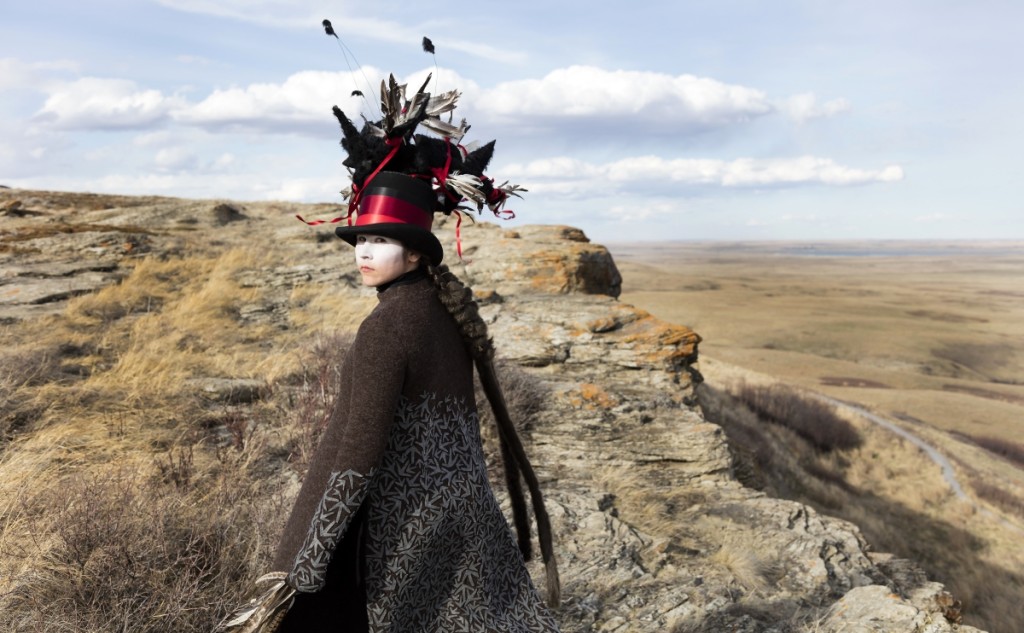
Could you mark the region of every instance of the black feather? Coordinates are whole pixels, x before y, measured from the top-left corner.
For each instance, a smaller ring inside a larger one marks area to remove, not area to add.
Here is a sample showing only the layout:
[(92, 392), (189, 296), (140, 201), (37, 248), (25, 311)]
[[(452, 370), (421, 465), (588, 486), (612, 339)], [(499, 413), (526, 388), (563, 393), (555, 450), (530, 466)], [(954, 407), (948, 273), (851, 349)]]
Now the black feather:
[(325, 32), (329, 36), (333, 36), (338, 38), (335, 32), (331, 23), (329, 19), (324, 19), (322, 22)]
[(363, 93), (359, 90), (353, 90), (351, 94), (351, 96), (355, 96), (362, 97), (363, 95)]
[[(442, 139), (421, 134), (415, 135), (415, 146), (417, 149), (413, 170), (418, 173), (430, 173), (432, 169), (444, 167), (446, 160), (448, 142)], [(459, 153), (455, 150), (454, 154)]]
[(426, 108), (428, 104), (427, 100), (422, 100), (419, 104), (415, 111), (410, 112), (406, 115), (408, 118), (404, 123), (395, 126), (389, 134), (390, 138), (403, 138), (411, 135), (417, 126), (426, 117)]
[(422, 40), (422, 46), (424, 51), (431, 54), (435, 54), (435, 49), (433, 44), (429, 37), (424, 36)]
[(492, 158), (495, 146), (495, 141), (493, 140), (486, 144), (469, 153), (463, 163), (463, 172), (472, 174), (482, 178), (484, 171)]

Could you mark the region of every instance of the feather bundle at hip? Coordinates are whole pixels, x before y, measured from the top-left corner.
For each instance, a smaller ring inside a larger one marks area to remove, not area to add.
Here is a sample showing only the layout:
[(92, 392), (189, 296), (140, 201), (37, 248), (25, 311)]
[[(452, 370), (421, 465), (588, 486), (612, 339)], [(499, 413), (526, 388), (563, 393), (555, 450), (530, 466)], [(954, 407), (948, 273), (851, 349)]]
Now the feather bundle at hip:
[(218, 633), (275, 633), (295, 599), (296, 590), (287, 585), (285, 581), (287, 574), (283, 572), (274, 572), (265, 575), (256, 580), (256, 585), (270, 583), (267, 589), (244, 606), (237, 609), (224, 620), (216, 629)]

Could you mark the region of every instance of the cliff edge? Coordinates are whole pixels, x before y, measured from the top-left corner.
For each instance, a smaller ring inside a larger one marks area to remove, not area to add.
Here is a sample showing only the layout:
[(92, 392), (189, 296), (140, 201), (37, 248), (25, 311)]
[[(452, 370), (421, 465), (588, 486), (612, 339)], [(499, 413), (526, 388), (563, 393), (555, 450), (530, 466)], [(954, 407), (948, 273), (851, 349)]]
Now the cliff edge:
[[(774, 499), (742, 486), (732, 474), (729, 447), (720, 428), (704, 420), (693, 396), (699, 375), (699, 335), (685, 326), (666, 323), (617, 299), (623, 283), (610, 254), (575, 228), (558, 226), (503, 227), (482, 223), (461, 226), (464, 261), (455, 256), (453, 222), (441, 222), (438, 229), (448, 263), (476, 292), (502, 362), (515, 367), (540, 385), (546, 398), (526, 427), (531, 458), (539, 473), (554, 526), (565, 600), (555, 613), (564, 631), (910, 632), (977, 631), (954, 623), (951, 597), (907, 562), (873, 553), (856, 527), (791, 501)], [(189, 421), (155, 412), (186, 397), (232, 413), (199, 421), (217, 440), (193, 445), (215, 452), (232, 443), (230, 420), (246, 417), (254, 437), (261, 417), (250, 410), (287, 395), (295, 348), (319, 332), (351, 330), (375, 302), (359, 285), (351, 250), (325, 230), (312, 229), (292, 218), (336, 215), (331, 205), (301, 205), (0, 190), (0, 316), (9, 348), (23, 354), (35, 344), (55, 351), (57, 368), (48, 380), (18, 382), (9, 376), (0, 434), (0, 471), (5, 496), (26, 500), (24, 481), (56, 483), (114, 460), (153, 464)], [(274, 433), (266, 432), (269, 449), (256, 470), (287, 496), (298, 479), (287, 456), (296, 446), (275, 445)], [(46, 562), (13, 561), (10, 547), (0, 547), (0, 593), (13, 592)], [(8, 511), (0, 546), (19, 540)], [(161, 429), (161, 440), (147, 435), (142, 412)], [(174, 386), (158, 399), (151, 390), (158, 379)], [(112, 411), (121, 411), (123, 429), (110, 431)], [(105, 442), (90, 420), (116, 438)]]

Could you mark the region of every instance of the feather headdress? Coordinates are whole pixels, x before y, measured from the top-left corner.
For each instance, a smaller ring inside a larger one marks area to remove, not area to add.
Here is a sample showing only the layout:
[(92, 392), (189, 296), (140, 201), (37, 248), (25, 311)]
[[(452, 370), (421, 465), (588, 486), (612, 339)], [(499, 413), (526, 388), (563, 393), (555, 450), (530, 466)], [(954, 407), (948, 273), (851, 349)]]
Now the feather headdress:
[[(381, 120), (366, 121), (359, 130), (339, 107), (332, 108), (342, 130), (341, 144), (349, 156), (342, 162), (351, 172), (352, 186), (342, 192), (352, 208), (358, 203), (359, 193), (370, 177), (381, 171), (392, 171), (423, 179), (431, 183), (438, 195), (438, 210), (447, 214), (469, 202), (480, 212), (486, 206), (496, 215), (512, 213), (502, 209), (510, 196), (517, 196), (526, 189), (506, 183), (497, 186), (484, 172), (494, 152), (494, 141), (471, 150), (460, 143), (471, 127), (463, 118), (457, 125), (451, 122), (461, 93), (454, 90), (432, 95), (426, 90), (431, 78), (429, 74), (418, 90), (410, 94), (407, 84), (399, 84), (391, 74), (387, 80), (381, 82), (380, 99)], [(433, 135), (415, 133), (420, 126)]]

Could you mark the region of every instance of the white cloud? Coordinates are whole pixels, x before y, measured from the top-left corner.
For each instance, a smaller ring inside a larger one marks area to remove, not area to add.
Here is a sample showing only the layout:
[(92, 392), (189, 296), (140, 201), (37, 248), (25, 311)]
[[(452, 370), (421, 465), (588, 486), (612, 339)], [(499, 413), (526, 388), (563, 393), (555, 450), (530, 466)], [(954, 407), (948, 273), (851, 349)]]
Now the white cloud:
[[(440, 69), (444, 89), (462, 92), (460, 112), (474, 124), (489, 121), (517, 128), (564, 126), (568, 122), (630, 134), (641, 128), (659, 133), (717, 127), (740, 122), (771, 112), (772, 106), (760, 91), (688, 75), (672, 76), (655, 73), (614, 71), (578, 66), (553, 71), (542, 79), (508, 82), (486, 90), (450, 69)], [(173, 95), (140, 87), (128, 80), (88, 77), (54, 88), (36, 118), (62, 129), (111, 129), (156, 127), (170, 120), (212, 131), (251, 130), (274, 133), (307, 133), (321, 135), (332, 126), (331, 106), (338, 105), (359, 125), (358, 114), (365, 113), (372, 119), (378, 118), (377, 91), (385, 72), (366, 65), (354, 72), (300, 71), (279, 83), (259, 83), (214, 90), (196, 103), (185, 100), (180, 89)], [(403, 79), (414, 91), (434, 68), (424, 68)], [(354, 89), (362, 92), (366, 98), (351, 96)]]
[(571, 196), (597, 196), (625, 190), (645, 191), (677, 190), (678, 186), (712, 186), (732, 188), (795, 186), (817, 184), (835, 186), (857, 185), (878, 182), (893, 182), (903, 179), (902, 167), (891, 165), (879, 170), (865, 170), (840, 165), (831, 159), (809, 156), (793, 158), (759, 159), (742, 158), (729, 161), (714, 159), (668, 159), (651, 155), (627, 158), (604, 164), (589, 163), (579, 159), (564, 157), (541, 159), (525, 164), (514, 164), (504, 167), (502, 175), (535, 191)]
[(158, 90), (138, 88), (131, 80), (86, 77), (64, 84), (53, 90), (36, 116), (37, 121), (49, 123), (58, 128), (67, 129), (122, 129), (152, 126), (166, 120), (172, 111), (184, 105), (184, 101), (177, 96), (166, 96)]
[(221, 154), (211, 165), (211, 169), (215, 171), (220, 171), (227, 170), (235, 164), (236, 159), (235, 155), (229, 152)]
[(57, 81), (53, 75), (77, 70), (78, 66), (76, 62), (61, 60), (49, 62), (27, 62), (14, 58), (0, 58), (0, 90), (25, 89), (44, 91)]
[(171, 147), (161, 149), (157, 152), (154, 158), (154, 162), (158, 170), (162, 172), (177, 172), (195, 169), (199, 163), (198, 157), (192, 152), (182, 147)]
[(841, 98), (828, 101), (820, 104), (816, 96), (812, 91), (791, 96), (779, 105), (779, 109), (784, 112), (796, 122), (801, 123), (814, 119), (831, 117), (849, 111), (850, 105), (846, 99)]
[[(369, 90), (362, 75), (343, 72), (304, 71), (291, 75), (283, 84), (263, 83), (250, 85), (246, 87), (217, 90), (198, 103), (175, 112), (174, 117), (179, 122), (208, 128), (229, 127), (243, 127), (262, 130), (295, 131), (295, 124), (312, 124), (320, 126), (332, 120), (331, 107), (338, 104), (352, 119), (366, 102), (350, 94), (357, 89), (365, 93)], [(367, 77), (378, 78), (379, 72), (372, 68), (363, 68)]]
[(684, 127), (715, 127), (749, 120), (769, 113), (773, 108), (762, 91), (687, 74), (674, 76), (655, 72), (612, 71), (590, 66), (572, 66), (552, 71), (543, 78), (506, 82), (482, 93), (475, 102), (479, 110), (498, 119), (522, 119), (523, 123), (546, 122), (553, 125), (572, 120), (589, 121), (622, 117), (622, 127), (641, 126), (664, 131)]
[(204, 66), (211, 64), (211, 60), (205, 57), (195, 55), (183, 54), (175, 57), (176, 61), (186, 64), (194, 64)]
[(676, 217), (681, 216), (683, 212), (678, 203), (659, 201), (649, 202), (645, 201), (644, 204), (629, 204), (613, 205), (607, 209), (600, 212), (601, 217), (618, 224), (628, 224), (639, 223), (667, 216)]
[(768, 217), (750, 218), (743, 224), (748, 227), (762, 227), (799, 224), (817, 224), (819, 221), (818, 215), (811, 213), (803, 214), (785, 213), (776, 217)]

